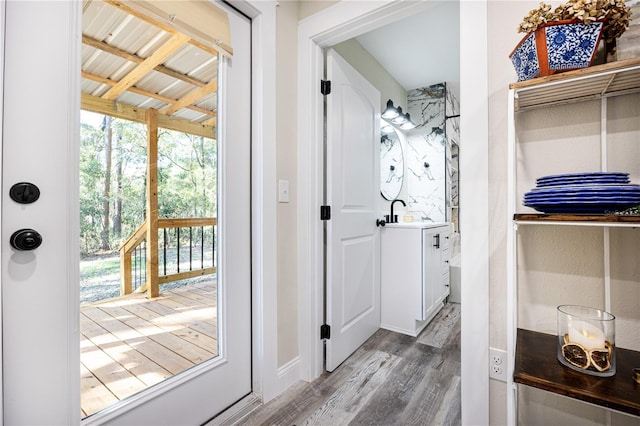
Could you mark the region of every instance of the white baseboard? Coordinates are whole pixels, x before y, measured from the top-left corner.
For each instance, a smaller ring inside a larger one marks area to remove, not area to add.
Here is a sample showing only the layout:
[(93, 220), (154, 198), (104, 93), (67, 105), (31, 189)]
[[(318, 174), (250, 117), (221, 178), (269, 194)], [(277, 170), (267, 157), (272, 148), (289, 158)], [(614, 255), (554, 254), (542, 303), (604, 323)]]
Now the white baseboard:
[(288, 389), (294, 384), (302, 380), (302, 367), (300, 357), (296, 357), (279, 368), (277, 373), (278, 379), (278, 386), (279, 390), (278, 394), (280, 394)]

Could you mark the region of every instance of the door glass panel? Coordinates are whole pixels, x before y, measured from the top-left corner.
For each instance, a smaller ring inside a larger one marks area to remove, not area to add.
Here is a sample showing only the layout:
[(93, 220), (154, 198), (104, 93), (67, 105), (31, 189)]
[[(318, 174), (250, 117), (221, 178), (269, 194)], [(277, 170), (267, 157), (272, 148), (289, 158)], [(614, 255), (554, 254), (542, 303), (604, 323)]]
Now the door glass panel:
[[(189, 37), (178, 32), (170, 33), (156, 25), (154, 21), (101, 2), (87, 2), (83, 10), (82, 93), (80, 168), (80, 302), (81, 418), (87, 417), (218, 355), (217, 303), (218, 243), (217, 207), (218, 153), (216, 137), (218, 54), (200, 44), (189, 43)], [(148, 67), (150, 57), (157, 65)]]

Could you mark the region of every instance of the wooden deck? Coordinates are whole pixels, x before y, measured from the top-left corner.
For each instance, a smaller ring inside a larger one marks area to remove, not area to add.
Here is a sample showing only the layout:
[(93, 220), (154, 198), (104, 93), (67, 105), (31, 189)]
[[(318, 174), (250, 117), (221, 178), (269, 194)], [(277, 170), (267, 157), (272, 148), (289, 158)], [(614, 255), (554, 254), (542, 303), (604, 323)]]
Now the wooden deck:
[(161, 291), (160, 297), (150, 300), (142, 294), (135, 294), (81, 306), (80, 324), (81, 338), (81, 405), (83, 418), (92, 414), (144, 389), (217, 355), (217, 310), (215, 282), (207, 282)]

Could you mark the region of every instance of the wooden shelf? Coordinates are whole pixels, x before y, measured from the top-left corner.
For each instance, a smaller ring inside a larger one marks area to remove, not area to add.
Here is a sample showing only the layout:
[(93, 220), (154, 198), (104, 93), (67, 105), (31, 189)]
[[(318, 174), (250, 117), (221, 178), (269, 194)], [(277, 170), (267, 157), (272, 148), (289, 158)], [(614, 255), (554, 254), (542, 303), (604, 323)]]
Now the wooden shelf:
[(640, 352), (616, 347), (616, 374), (611, 377), (597, 377), (578, 372), (564, 366), (557, 359), (557, 336), (518, 328), (516, 347), (514, 382), (573, 398), (640, 417), (640, 385), (632, 380), (632, 369), (640, 366)]
[(554, 214), (532, 213), (519, 214), (515, 213), (513, 218), (516, 223), (521, 224), (555, 224), (578, 225), (603, 226), (603, 227), (612, 226), (640, 227), (640, 215), (594, 215), (572, 214)]
[(566, 104), (607, 97), (640, 92), (640, 57), (627, 60), (609, 63), (572, 71), (564, 72), (545, 77), (541, 77), (511, 84), (509, 88), (514, 90), (516, 94), (515, 105), (515, 112), (520, 111), (556, 105)]

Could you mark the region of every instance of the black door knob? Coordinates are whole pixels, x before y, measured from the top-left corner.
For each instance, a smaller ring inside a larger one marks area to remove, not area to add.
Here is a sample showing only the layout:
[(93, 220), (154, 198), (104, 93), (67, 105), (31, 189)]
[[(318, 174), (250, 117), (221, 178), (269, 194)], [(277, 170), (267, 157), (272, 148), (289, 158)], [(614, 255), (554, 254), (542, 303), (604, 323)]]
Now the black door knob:
[(37, 201), (40, 195), (40, 191), (38, 187), (31, 183), (25, 182), (21, 182), (13, 185), (10, 190), (10, 195), (11, 199), (18, 203), (23, 204), (29, 204)]
[(20, 229), (12, 234), (10, 241), (10, 245), (15, 249), (20, 251), (24, 251), (33, 250), (37, 248), (41, 245), (42, 241), (42, 236), (36, 231), (32, 229)]

